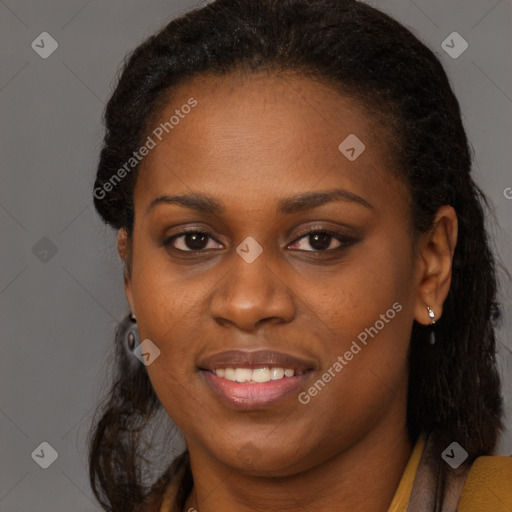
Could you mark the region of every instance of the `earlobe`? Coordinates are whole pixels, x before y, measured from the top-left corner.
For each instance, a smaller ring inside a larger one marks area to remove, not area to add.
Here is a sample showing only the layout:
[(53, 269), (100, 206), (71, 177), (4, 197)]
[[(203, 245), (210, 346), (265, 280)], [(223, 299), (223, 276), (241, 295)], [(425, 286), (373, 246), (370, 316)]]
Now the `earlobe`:
[(430, 325), (434, 314), (436, 321), (441, 317), (444, 303), (448, 295), (451, 283), (453, 257), (457, 241), (458, 223), (455, 211), (452, 206), (444, 205), (436, 213), (432, 229), (421, 238), (419, 242), (421, 245), (418, 258), (418, 281), (417, 298), (415, 312), (415, 319), (419, 324)]

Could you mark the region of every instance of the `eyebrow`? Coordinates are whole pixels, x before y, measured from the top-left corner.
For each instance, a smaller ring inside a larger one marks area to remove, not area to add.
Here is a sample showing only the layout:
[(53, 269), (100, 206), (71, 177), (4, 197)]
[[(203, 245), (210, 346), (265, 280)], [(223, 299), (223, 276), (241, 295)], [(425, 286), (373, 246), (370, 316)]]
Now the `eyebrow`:
[[(344, 189), (337, 188), (324, 191), (308, 192), (293, 196), (281, 199), (278, 203), (278, 213), (287, 214), (291, 214), (318, 207), (333, 201), (338, 200), (359, 204), (369, 209), (373, 210), (374, 208), (370, 203), (361, 197)], [(164, 204), (177, 204), (201, 213), (216, 214), (221, 214), (225, 212), (225, 209), (221, 202), (210, 196), (198, 193), (190, 193), (171, 196), (167, 195), (163, 195), (156, 198), (150, 203), (146, 209), (145, 215), (149, 214), (157, 205)]]

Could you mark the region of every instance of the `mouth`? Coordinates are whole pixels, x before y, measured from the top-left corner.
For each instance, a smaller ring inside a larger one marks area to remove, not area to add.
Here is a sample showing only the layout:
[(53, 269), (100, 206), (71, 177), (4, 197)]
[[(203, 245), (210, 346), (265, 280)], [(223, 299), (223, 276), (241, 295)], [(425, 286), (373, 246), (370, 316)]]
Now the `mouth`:
[(314, 362), (292, 356), (288, 354), (280, 353), (267, 350), (254, 351), (256, 352), (238, 351), (228, 351), (213, 356), (202, 361), (198, 367), (208, 387), (223, 404), (236, 409), (260, 409), (269, 407), (298, 392), (302, 388), (316, 366)]

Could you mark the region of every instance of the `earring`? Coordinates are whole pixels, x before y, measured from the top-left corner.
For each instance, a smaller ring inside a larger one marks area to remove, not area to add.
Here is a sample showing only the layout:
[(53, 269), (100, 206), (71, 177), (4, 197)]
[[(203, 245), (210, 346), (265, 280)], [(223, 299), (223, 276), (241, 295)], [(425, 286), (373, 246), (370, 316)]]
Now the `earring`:
[(139, 343), (139, 336), (137, 322), (135, 316), (130, 312), (129, 319), (133, 325), (129, 327), (126, 337), (126, 340), (128, 348), (132, 353), (135, 348)]
[(430, 345), (434, 345), (436, 343), (434, 327), (435, 321), (435, 315), (433, 310), (427, 304), (428, 315), (431, 319), (430, 329), (429, 336), (429, 343)]

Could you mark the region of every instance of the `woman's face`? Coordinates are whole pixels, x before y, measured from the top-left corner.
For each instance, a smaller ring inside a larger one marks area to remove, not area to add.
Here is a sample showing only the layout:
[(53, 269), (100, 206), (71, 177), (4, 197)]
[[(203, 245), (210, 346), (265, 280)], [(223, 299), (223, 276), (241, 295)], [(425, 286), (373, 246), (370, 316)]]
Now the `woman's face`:
[[(407, 189), (392, 173), (392, 156), (383, 129), (356, 102), (310, 79), (290, 75), (203, 76), (180, 85), (152, 129), (174, 116), (171, 128), (148, 133), (158, 143), (142, 160), (134, 197), (135, 217), (131, 254), (131, 274), (126, 284), (127, 297), (138, 321), (141, 341), (149, 339), (161, 352), (147, 368), (151, 382), (166, 411), (182, 430), (194, 456), (211, 457), (231, 467), (254, 474), (286, 475), (310, 468), (368, 438), (382, 438), (391, 431), (397, 436), (405, 434), (408, 345), (412, 323), (418, 308), (418, 263), (413, 254)], [(294, 370), (296, 376), (283, 376), (282, 369)], [(238, 380), (248, 379), (265, 382), (232, 382), (233, 375)], [(185, 229), (200, 233), (183, 235)]]

